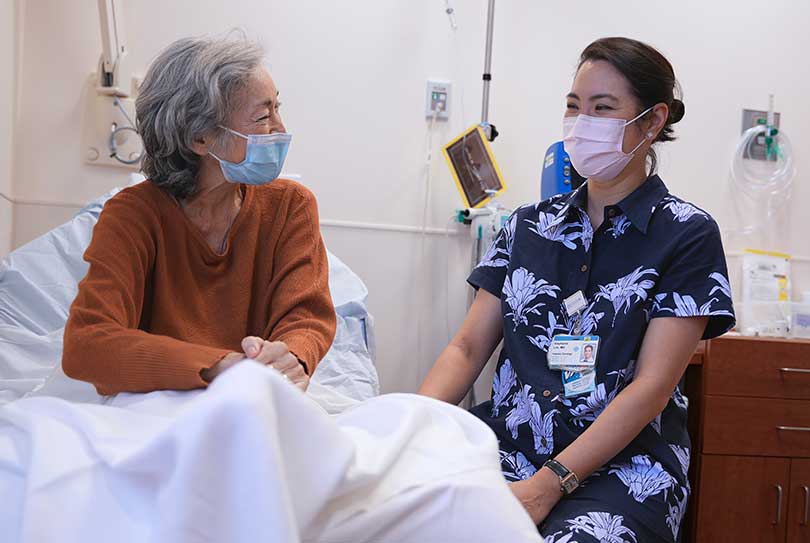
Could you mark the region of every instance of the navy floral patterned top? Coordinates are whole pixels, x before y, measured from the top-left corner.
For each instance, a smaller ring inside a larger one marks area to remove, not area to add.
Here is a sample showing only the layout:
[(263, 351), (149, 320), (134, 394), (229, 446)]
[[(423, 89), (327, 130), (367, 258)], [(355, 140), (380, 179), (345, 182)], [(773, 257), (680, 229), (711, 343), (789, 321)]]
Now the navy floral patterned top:
[[(671, 194), (658, 176), (652, 176), (617, 205), (606, 207), (604, 223), (594, 232), (587, 214), (587, 182), (576, 191), (516, 210), (467, 281), (477, 289), (481, 287), (502, 300), (504, 342), (493, 383), (491, 400), (472, 409), (499, 437), (504, 475), (510, 480), (525, 479), (577, 438), (633, 378), (634, 366), (649, 322), (656, 317), (710, 317), (703, 339), (717, 337), (730, 329), (735, 322), (725, 259), (718, 226), (707, 213)], [(673, 486), (688, 489), (687, 476), (690, 443), (686, 427), (687, 400), (677, 388), (663, 412), (603, 470), (618, 475), (638, 503)], [(563, 311), (563, 300), (581, 289), (589, 304), (582, 314), (581, 334), (601, 336), (597, 358), (595, 392), (568, 399), (564, 396), (560, 372), (547, 369), (546, 354), (553, 335), (573, 333), (574, 325)]]

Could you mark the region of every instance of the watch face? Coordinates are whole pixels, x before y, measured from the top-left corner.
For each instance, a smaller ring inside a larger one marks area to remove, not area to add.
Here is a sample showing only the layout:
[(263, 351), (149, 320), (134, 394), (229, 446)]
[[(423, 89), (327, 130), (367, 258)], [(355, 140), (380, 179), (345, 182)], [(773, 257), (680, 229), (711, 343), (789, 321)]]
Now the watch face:
[(575, 490), (579, 485), (574, 474), (569, 474), (561, 480), (561, 485), (563, 488), (565, 493), (569, 494)]
[(567, 481), (564, 485), (564, 486), (566, 493), (570, 493), (574, 490), (575, 490), (577, 485), (574, 481)]

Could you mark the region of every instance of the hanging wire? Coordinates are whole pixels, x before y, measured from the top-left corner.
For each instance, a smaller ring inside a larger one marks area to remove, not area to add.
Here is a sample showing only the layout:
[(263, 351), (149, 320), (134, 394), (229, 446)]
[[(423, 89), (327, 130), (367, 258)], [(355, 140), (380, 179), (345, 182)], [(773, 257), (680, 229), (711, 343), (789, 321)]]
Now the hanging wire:
[(108, 144), (110, 152), (109, 157), (115, 159), (125, 165), (133, 165), (139, 163), (143, 157), (144, 151), (143, 144), (141, 143), (141, 152), (136, 154), (134, 158), (124, 158), (119, 155), (117, 137), (124, 132), (131, 132), (139, 136), (134, 123), (117, 97), (113, 97), (113, 103), (120, 111), (129, 124), (128, 126), (119, 126), (114, 121), (111, 125), (111, 130)]

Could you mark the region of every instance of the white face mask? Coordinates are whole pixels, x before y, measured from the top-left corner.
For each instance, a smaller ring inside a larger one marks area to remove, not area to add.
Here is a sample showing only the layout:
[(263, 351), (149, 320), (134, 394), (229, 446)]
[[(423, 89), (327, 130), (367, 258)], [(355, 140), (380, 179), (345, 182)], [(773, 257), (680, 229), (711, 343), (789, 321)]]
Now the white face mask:
[(564, 146), (573, 166), (579, 174), (588, 179), (592, 178), (596, 181), (608, 181), (618, 176), (646, 140), (652, 138), (652, 132), (648, 132), (643, 140), (629, 153), (623, 153), (623, 146), (625, 127), (634, 122), (653, 109), (652, 106), (630, 121), (613, 118), (595, 117), (582, 114), (575, 117), (567, 117), (563, 118)]

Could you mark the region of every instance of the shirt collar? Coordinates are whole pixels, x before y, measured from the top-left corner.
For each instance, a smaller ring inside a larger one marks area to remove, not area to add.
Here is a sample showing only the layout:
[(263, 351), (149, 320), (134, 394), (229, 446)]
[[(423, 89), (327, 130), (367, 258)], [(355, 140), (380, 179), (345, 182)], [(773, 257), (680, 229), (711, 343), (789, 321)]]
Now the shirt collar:
[(587, 196), (586, 185), (584, 184), (573, 191), (563, 196), (555, 207), (559, 206), (558, 210), (554, 215), (553, 219), (546, 222), (543, 228), (544, 232), (560, 225), (568, 216), (570, 211), (575, 208), (582, 209), (586, 209)]
[(640, 186), (616, 205), (628, 218), (635, 227), (644, 234), (646, 234), (649, 223), (656, 207), (668, 193), (668, 189), (658, 175), (654, 175), (650, 177)]
[[(607, 217), (612, 209), (616, 208), (628, 218), (633, 226), (646, 235), (650, 219), (656, 207), (668, 193), (668, 189), (658, 175), (652, 175), (634, 191), (614, 206), (608, 206), (605, 211)], [(587, 182), (561, 200), (562, 206), (557, 213), (554, 221), (548, 224), (546, 228), (559, 224), (568, 214), (573, 207), (587, 213)]]

